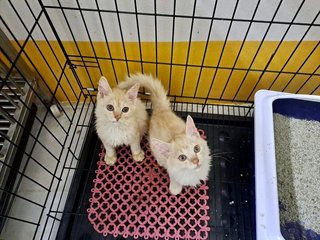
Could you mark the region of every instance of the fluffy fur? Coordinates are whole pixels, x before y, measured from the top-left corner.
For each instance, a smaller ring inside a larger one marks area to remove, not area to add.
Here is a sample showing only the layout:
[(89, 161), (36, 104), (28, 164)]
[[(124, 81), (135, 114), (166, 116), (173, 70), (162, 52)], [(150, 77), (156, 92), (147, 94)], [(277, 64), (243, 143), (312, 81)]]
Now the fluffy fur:
[(128, 88), (137, 84), (144, 88), (151, 93), (151, 99), (153, 106), (153, 112), (150, 120), (149, 133), (151, 149), (159, 164), (167, 169), (170, 177), (170, 192), (173, 194), (178, 194), (182, 191), (182, 186), (195, 186), (199, 184), (201, 180), (206, 180), (209, 174), (211, 158), (209, 149), (206, 141), (201, 138), (190, 115), (185, 122), (172, 111), (164, 88), (159, 80), (147, 75), (138, 74), (126, 79), (126, 81), (119, 84), (119, 88)]
[(107, 80), (103, 77), (100, 78), (98, 89), (97, 103), (95, 111), (96, 121), (96, 131), (104, 146), (106, 151), (105, 162), (110, 165), (114, 164), (117, 159), (115, 148), (120, 145), (130, 145), (134, 160), (141, 161), (144, 159), (144, 153), (140, 146), (140, 142), (143, 135), (147, 131), (148, 116), (144, 105), (139, 98), (137, 98), (139, 88), (139, 84), (135, 84), (127, 91), (117, 88), (111, 89)]

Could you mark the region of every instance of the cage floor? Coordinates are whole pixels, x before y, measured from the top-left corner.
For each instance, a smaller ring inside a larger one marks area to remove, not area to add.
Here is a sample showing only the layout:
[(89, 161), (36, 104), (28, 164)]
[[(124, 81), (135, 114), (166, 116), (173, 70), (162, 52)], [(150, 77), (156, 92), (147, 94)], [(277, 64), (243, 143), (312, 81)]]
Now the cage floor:
[[(209, 196), (208, 202), (210, 219), (209, 224), (210, 230), (208, 238), (216, 240), (225, 239), (255, 239), (254, 198), (254, 174), (253, 141), (253, 123), (252, 118), (238, 117), (215, 115), (192, 114), (195, 122), (197, 126), (205, 131), (210, 148), (214, 154), (213, 159), (213, 164), (207, 184), (209, 188), (208, 192)], [(93, 185), (93, 180), (96, 174), (97, 164), (99, 157), (101, 143), (98, 139), (92, 128), (91, 132), (88, 136), (78, 168), (75, 173), (75, 177), (73, 181), (58, 233), (57, 239), (114, 239), (112, 235), (106, 237), (96, 231), (88, 220), (87, 211), (89, 207), (89, 199), (92, 195), (91, 189)], [(123, 236), (119, 236), (115, 239), (124, 239)], [(180, 115), (185, 117), (187, 113), (180, 113)], [(129, 237), (125, 239), (133, 239)]]

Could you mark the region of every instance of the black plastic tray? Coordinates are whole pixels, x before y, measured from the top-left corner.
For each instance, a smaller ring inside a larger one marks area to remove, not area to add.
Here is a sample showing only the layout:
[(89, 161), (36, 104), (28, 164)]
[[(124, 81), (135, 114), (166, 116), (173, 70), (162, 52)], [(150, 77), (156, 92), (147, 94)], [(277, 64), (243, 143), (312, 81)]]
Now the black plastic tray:
[[(197, 127), (205, 131), (210, 148), (213, 154), (213, 165), (210, 173), (209, 186), (210, 228), (209, 239), (219, 240), (222, 239), (255, 239), (255, 213), (254, 190), (254, 163), (253, 140), (253, 119), (245, 117), (238, 117), (215, 115), (192, 114)], [(98, 156), (101, 144), (96, 135), (93, 128), (90, 128), (78, 169), (74, 176), (67, 202), (59, 229), (57, 239), (125, 239), (122, 237), (113, 238), (112, 236), (104, 237), (96, 232), (88, 220), (86, 211), (89, 206), (88, 200), (91, 195), (92, 181), (95, 175), (94, 171), (97, 167)], [(180, 111), (179, 116), (186, 117), (187, 113)]]

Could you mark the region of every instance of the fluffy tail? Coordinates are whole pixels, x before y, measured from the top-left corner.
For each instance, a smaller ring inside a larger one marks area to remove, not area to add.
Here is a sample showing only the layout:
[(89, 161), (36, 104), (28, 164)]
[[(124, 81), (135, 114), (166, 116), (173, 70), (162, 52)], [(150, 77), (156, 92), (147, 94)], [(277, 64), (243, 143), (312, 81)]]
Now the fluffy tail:
[(164, 88), (162, 84), (159, 80), (154, 78), (150, 75), (139, 74), (135, 74), (128, 77), (127, 77), (125, 81), (119, 83), (118, 87), (123, 89), (127, 89), (131, 87), (136, 83), (140, 84), (140, 87), (144, 87), (147, 91), (151, 93), (151, 101), (154, 109), (165, 108), (170, 108), (169, 100), (168, 100), (167, 96), (167, 92)]

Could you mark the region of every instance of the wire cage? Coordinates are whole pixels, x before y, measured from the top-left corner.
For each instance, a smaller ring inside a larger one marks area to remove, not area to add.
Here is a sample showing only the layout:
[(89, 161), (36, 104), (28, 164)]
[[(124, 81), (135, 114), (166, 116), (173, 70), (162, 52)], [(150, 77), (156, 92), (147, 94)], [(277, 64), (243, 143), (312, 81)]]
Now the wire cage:
[[(205, 131), (212, 151), (223, 154), (213, 160), (213, 167), (208, 184), (211, 189), (209, 196), (210, 239), (255, 239), (253, 164), (253, 96), (258, 89), (267, 89), (295, 93), (320, 95), (319, 45), (320, 29), (320, 2), (316, 0), (301, 1), (277, 0), (224, 1), (170, 0), (161, 1), (133, 0), (96, 1), (38, 0), (27, 1), (9, 0), (0, 2), (1, 50), (0, 123), (0, 239), (101, 239), (106, 237), (94, 231), (87, 218), (87, 210), (101, 144), (95, 134), (93, 113), (97, 91), (97, 83), (101, 75), (105, 75), (113, 87), (133, 72), (150, 73), (161, 80), (167, 90), (174, 110), (183, 117), (191, 113), (197, 125)], [(141, 97), (149, 108), (148, 96), (142, 92)]]

